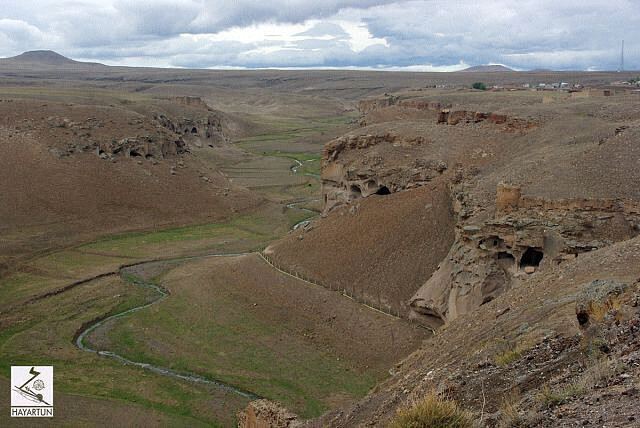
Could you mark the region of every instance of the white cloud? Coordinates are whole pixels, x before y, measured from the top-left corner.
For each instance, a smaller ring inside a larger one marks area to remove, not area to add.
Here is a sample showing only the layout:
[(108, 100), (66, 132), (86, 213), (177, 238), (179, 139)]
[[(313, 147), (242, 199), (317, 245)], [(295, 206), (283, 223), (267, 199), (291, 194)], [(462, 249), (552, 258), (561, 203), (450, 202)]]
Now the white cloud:
[(0, 13), (0, 55), (13, 55), (26, 50), (50, 48), (75, 57), (106, 62), (110, 64), (198, 67), (349, 67), (434, 70), (451, 70), (467, 64), (501, 63), (518, 68), (617, 68), (620, 39), (626, 39), (627, 67), (640, 68), (640, 5), (637, 0), (578, 0), (559, 2), (555, 0), (486, 0), (482, 2), (467, 0), (413, 0), (409, 1), (371, 0), (270, 0), (37, 0), (0, 0), (4, 3)]

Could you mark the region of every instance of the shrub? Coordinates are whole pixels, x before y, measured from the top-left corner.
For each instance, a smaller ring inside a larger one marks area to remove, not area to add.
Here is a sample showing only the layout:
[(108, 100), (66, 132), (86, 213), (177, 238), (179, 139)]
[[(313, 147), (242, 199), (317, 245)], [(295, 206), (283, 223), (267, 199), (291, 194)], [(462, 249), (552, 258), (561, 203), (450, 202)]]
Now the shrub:
[(435, 394), (431, 393), (421, 400), (406, 408), (399, 410), (395, 418), (390, 425), (391, 428), (472, 428), (474, 419), (471, 413), (459, 407), (455, 401), (443, 399), (439, 397)]
[(472, 88), (474, 89), (481, 90), (485, 90), (487, 89), (486, 85), (482, 82), (476, 82), (472, 84)]
[(498, 351), (494, 358), (495, 365), (504, 366), (510, 364), (510, 363), (519, 359), (533, 346), (533, 342), (530, 338), (525, 340), (522, 340), (516, 343), (512, 342), (504, 342), (498, 345)]

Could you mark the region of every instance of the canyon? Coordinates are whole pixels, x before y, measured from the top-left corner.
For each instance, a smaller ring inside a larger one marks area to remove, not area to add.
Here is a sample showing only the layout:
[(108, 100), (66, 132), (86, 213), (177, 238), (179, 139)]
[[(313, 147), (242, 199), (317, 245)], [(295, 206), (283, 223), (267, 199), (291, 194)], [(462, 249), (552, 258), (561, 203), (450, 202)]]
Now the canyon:
[[(634, 426), (640, 418), (637, 406), (640, 369), (640, 100), (634, 92), (610, 85), (626, 74), (527, 72), (404, 73), (355, 71), (223, 71), (110, 67), (73, 61), (47, 52), (0, 61), (0, 352), (0, 363), (30, 362), (34, 354), (56, 367), (56, 414), (64, 424), (78, 424), (96, 413), (113, 426), (127, 423), (190, 426), (294, 427), (299, 426), (388, 426), (404, 411), (428, 397), (454, 401), (484, 427), (585, 425)], [(540, 80), (579, 82), (584, 91), (540, 91), (522, 86)], [(492, 90), (470, 89), (480, 79)], [(0, 372), (0, 385), (10, 384)]]

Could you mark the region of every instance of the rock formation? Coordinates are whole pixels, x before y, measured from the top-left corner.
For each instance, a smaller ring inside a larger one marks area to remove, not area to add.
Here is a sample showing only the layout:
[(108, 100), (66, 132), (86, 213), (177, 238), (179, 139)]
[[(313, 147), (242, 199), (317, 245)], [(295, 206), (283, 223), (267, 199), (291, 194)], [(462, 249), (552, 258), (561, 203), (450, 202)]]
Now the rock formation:
[(438, 270), (418, 291), (410, 301), (416, 317), (430, 324), (440, 321), (449, 321), (490, 301), (510, 287), (520, 276), (531, 274), (548, 265), (557, 265), (574, 258), (582, 253), (605, 247), (613, 243), (631, 238), (640, 233), (640, 203), (628, 200), (582, 199), (546, 200), (541, 198), (521, 197), (521, 187), (500, 183), (497, 188), (495, 217), (476, 224), (473, 217), (473, 204), (462, 186), (457, 186), (453, 192), (455, 201), (454, 208), (457, 218), (456, 239), (449, 253)]
[(238, 423), (238, 428), (293, 428), (303, 426), (297, 415), (292, 413), (277, 403), (264, 399), (253, 401), (244, 409), (237, 414)]
[[(388, 133), (381, 135), (354, 135), (337, 138), (324, 147), (322, 162), (322, 193), (326, 212), (337, 206), (374, 194), (384, 195), (425, 184), (444, 172), (448, 166), (444, 161), (425, 158), (414, 159), (409, 167), (397, 167), (393, 157), (404, 156), (403, 149), (429, 144), (427, 139), (421, 137), (413, 138), (404, 138)], [(368, 150), (364, 153), (358, 153), (378, 145), (378, 149)]]
[(191, 140), (198, 139), (204, 139), (212, 148), (214, 144), (229, 141), (224, 134), (220, 118), (214, 114), (210, 114), (195, 118), (183, 117), (177, 119), (173, 119), (162, 113), (156, 113), (153, 118), (163, 127), (179, 135), (183, 138)]

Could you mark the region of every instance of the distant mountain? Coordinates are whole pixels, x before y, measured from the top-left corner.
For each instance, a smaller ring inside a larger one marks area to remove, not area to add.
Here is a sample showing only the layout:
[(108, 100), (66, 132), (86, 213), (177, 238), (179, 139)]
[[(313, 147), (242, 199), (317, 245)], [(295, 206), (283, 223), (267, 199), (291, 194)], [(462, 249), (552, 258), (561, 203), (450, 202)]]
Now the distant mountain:
[(36, 50), (34, 51), (29, 51), (13, 57), (5, 58), (0, 58), (0, 64), (21, 65), (31, 65), (54, 66), (91, 66), (102, 65), (97, 63), (81, 62), (70, 59), (51, 50)]
[(502, 65), (496, 64), (491, 64), (487, 65), (483, 65), (473, 66), (460, 71), (464, 72), (510, 72), (514, 71), (514, 70)]

